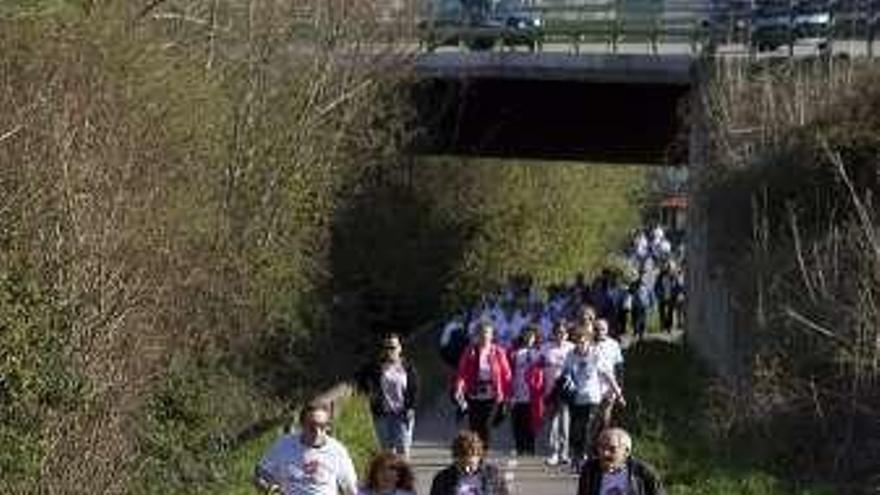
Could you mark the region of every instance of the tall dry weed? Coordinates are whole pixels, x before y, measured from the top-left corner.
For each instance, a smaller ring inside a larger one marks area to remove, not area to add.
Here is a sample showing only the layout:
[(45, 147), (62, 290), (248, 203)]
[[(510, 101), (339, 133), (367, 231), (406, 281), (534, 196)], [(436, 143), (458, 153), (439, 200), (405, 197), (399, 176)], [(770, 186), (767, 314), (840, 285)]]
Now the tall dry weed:
[(816, 479), (848, 479), (856, 482), (846, 490), (868, 490), (877, 480), (880, 456), (879, 429), (875, 419), (880, 410), (880, 377), (877, 366), (880, 351), (877, 321), (878, 282), (877, 217), (873, 203), (876, 193), (880, 126), (873, 110), (880, 104), (875, 68), (838, 60), (822, 60), (809, 64), (792, 63), (778, 67), (731, 66), (723, 68), (711, 98), (715, 168), (704, 175), (704, 193), (716, 234), (709, 255), (721, 266), (732, 295), (741, 341), (752, 363), (745, 388), (732, 390), (728, 401), (739, 405), (736, 424), (728, 424), (729, 431), (740, 431), (762, 442), (767, 453), (795, 468), (799, 476)]

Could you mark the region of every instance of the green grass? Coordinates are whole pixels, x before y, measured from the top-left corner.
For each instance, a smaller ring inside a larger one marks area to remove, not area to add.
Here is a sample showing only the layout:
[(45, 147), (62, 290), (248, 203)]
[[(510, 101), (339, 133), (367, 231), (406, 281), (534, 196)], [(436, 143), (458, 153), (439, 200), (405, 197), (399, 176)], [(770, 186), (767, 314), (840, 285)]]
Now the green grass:
[(370, 459), (378, 450), (378, 442), (375, 435), (368, 401), (365, 396), (358, 394), (348, 398), (342, 402), (337, 416), (334, 420), (333, 435), (346, 446), (354, 461), (358, 473), (362, 476)]
[(834, 493), (827, 489), (798, 486), (781, 478), (764, 464), (758, 451), (731, 447), (709, 434), (708, 421), (707, 372), (685, 347), (659, 342), (645, 342), (628, 351), (625, 383), (629, 402), (622, 419), (623, 424), (633, 435), (635, 455), (654, 465), (661, 474), (670, 495), (821, 495)]
[(251, 482), (255, 466), (271, 445), (282, 433), (279, 427), (267, 432), (233, 452), (227, 465), (230, 480), (228, 485), (213, 489), (209, 492), (226, 495), (252, 495), (256, 492)]

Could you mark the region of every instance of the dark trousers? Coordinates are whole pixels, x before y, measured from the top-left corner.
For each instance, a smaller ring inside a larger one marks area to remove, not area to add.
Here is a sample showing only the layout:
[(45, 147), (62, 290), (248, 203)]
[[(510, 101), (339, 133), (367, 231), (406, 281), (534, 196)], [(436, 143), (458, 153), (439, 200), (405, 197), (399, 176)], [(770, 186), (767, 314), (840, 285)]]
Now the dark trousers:
[(516, 452), (519, 454), (534, 454), (535, 450), (535, 436), (531, 424), (531, 408), (529, 403), (514, 403), (512, 411), (512, 421), (511, 421)]
[(632, 323), (634, 335), (639, 338), (643, 337), (646, 330), (647, 320), (647, 310), (643, 308), (634, 308), (632, 311)]
[(675, 306), (672, 300), (660, 300), (658, 303), (658, 307), (661, 329), (667, 332), (671, 332), (674, 321), (673, 319)]
[(593, 404), (572, 404), (570, 407), (570, 453), (572, 462), (578, 461), (584, 458), (588, 454), (592, 454), (592, 430), (596, 406)]
[(490, 443), (490, 432), (494, 414), (495, 414), (496, 404), (494, 399), (478, 399), (468, 398), (468, 416), (470, 429), (478, 434), (484, 444), (485, 449), (488, 450)]
[(617, 321), (615, 330), (617, 334), (613, 336), (617, 338), (627, 333), (627, 323), (629, 312), (623, 309), (619, 309), (617, 313), (616, 318)]

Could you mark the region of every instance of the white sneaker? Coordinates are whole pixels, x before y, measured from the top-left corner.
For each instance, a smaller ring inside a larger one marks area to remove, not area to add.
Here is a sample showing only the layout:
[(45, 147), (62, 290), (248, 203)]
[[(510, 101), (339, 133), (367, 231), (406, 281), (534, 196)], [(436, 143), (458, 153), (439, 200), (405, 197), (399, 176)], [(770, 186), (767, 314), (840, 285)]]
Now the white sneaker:
[(545, 464), (549, 466), (556, 466), (560, 464), (560, 461), (556, 454), (553, 454), (545, 459)]

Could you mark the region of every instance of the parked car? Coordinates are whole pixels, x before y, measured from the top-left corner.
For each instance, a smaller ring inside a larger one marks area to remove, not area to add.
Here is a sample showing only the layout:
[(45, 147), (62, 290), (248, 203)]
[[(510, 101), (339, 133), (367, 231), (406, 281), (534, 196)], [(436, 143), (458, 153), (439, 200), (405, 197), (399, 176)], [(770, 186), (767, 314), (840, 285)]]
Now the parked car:
[(833, 24), (833, 19), (829, 3), (824, 0), (806, 0), (793, 4), (783, 3), (779, 4), (771, 3), (759, 5), (753, 12), (750, 33), (751, 44), (759, 51), (769, 51), (776, 50), (780, 46), (797, 44), (813, 46), (821, 52), (829, 49)]
[(770, 51), (775, 50), (781, 46), (788, 45), (794, 41), (794, 22), (792, 9), (787, 6), (771, 6), (760, 6), (753, 11), (750, 29), (750, 44), (759, 51)]
[(500, 2), (494, 17), (504, 25), (503, 42), (506, 46), (526, 46), (533, 51), (540, 47), (543, 36), (543, 18), (535, 11), (527, 10), (518, 2)]
[(523, 8), (522, 3), (517, 0), (503, 1), (493, 6), (490, 2), (482, 0), (435, 0), (429, 3), (429, 14), (419, 22), (421, 37), (429, 52), (440, 46), (457, 46), (462, 44), (474, 51), (488, 50), (500, 43), (506, 46), (527, 46), (534, 51), (541, 43), (543, 22), (539, 15)]
[(821, 52), (829, 51), (832, 36), (833, 24), (833, 19), (831, 11), (826, 2), (819, 3), (815, 2), (804, 2), (797, 6), (794, 15), (793, 25), (794, 29), (794, 36), (799, 44), (808, 44), (814, 46)]

